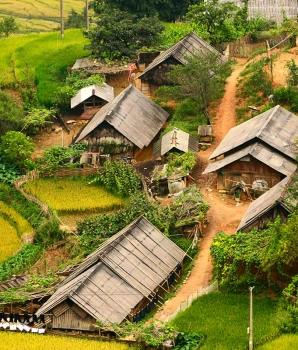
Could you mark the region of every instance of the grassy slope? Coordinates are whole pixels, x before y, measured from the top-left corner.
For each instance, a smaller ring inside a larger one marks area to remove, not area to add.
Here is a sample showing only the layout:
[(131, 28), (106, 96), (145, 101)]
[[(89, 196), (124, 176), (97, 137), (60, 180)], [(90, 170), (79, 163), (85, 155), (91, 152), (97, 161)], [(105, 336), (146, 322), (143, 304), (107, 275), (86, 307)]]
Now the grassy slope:
[[(202, 296), (195, 301), (190, 308), (180, 314), (173, 322), (178, 327), (179, 331), (196, 332), (203, 332), (207, 337), (201, 350), (242, 350), (247, 348), (249, 339), (247, 332), (247, 328), (249, 325), (249, 296), (216, 293)], [(253, 304), (254, 314), (254, 338), (255, 342), (259, 342), (267, 336), (275, 334), (278, 330), (274, 317), (276, 304), (275, 302), (265, 298), (254, 298)]]
[[(9, 2), (0, 2), (0, 16), (14, 16), (20, 27), (19, 32), (26, 33), (34, 31), (48, 31), (58, 27), (60, 22), (60, 0), (9, 0)], [(72, 8), (73, 9), (80, 14), (85, 6), (85, 0), (63, 0), (63, 16), (66, 20)]]

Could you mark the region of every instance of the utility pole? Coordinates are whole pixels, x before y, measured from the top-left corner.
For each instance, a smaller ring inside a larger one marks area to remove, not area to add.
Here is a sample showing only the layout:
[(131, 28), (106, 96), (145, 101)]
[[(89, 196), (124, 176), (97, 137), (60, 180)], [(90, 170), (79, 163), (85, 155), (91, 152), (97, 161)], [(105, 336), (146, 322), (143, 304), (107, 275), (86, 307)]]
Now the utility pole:
[(252, 293), (254, 286), (249, 288), (250, 294), (250, 317), (249, 334), (249, 350), (253, 350), (253, 306)]
[(63, 13), (63, 0), (60, 0), (60, 12), (61, 28), (61, 36), (63, 40), (64, 38), (64, 28)]
[(89, 10), (88, 6), (89, 8), (88, 0), (86, 0), (86, 30), (88, 33), (89, 29)]

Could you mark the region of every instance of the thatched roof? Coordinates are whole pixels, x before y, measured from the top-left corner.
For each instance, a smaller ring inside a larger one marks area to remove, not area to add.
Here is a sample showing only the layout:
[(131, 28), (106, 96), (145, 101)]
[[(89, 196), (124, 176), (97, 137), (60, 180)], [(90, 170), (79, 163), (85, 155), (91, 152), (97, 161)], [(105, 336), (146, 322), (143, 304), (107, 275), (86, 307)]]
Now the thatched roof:
[(184, 152), (193, 151), (191, 152), (198, 153), (198, 140), (191, 136), (187, 133), (177, 128), (175, 128), (166, 134), (159, 140), (154, 144), (153, 156), (153, 160), (155, 160), (159, 157), (162, 156), (172, 150), (176, 150)]
[(281, 106), (278, 105), (273, 108), (231, 129), (209, 158), (209, 159), (213, 159), (228, 152), (230, 152), (238, 147), (244, 147), (257, 141), (258, 142), (262, 143), (284, 155), (295, 160), (298, 152), (298, 148), (296, 144), (296, 140), (298, 136), (298, 117)]
[(95, 128), (105, 121), (111, 125), (125, 137), (142, 150), (143, 146), (148, 146), (153, 139), (160, 130), (167, 119), (169, 114), (145, 95), (132, 85), (130, 85), (111, 102), (102, 107), (84, 127), (73, 142), (76, 143), (83, 141)]
[(183, 65), (187, 63), (187, 56), (191, 57), (200, 55), (207, 52), (216, 54), (221, 57), (222, 61), (226, 61), (226, 58), (220, 54), (217, 50), (195, 34), (195, 33), (191, 32), (186, 36), (171, 47), (162, 53), (153, 60), (153, 62), (137, 77), (141, 79), (145, 77), (147, 73), (171, 57), (175, 59), (179, 63)]
[(291, 161), (280, 154), (260, 143), (257, 142), (252, 145), (246, 147), (219, 160), (210, 163), (207, 167), (202, 174), (205, 174), (217, 171), (225, 166), (243, 158), (247, 156), (251, 156), (272, 168), (282, 174), (287, 176), (293, 174), (297, 167), (296, 162)]
[(59, 287), (49, 300), (38, 310), (37, 315), (48, 313), (66, 300), (70, 300), (94, 318), (105, 323), (114, 322), (121, 323), (130, 313), (133, 308), (144, 298), (150, 299), (160, 285), (183, 260), (185, 253), (168, 238), (143, 217), (140, 217), (104, 243), (94, 252), (88, 256), (85, 260)]
[(95, 96), (107, 102), (111, 102), (114, 98), (114, 91), (113, 87), (110, 86), (105, 83), (104, 82), (103, 86), (99, 86), (94, 84), (87, 87), (85, 87), (79, 90), (79, 91), (75, 96), (71, 98), (71, 108), (75, 107), (89, 98), (93, 96)]

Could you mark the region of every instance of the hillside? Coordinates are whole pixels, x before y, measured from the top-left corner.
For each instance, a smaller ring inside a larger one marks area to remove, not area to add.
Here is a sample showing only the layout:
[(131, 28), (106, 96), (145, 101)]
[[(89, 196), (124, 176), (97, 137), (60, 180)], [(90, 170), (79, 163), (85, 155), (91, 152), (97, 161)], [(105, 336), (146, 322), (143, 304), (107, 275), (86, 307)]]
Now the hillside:
[[(0, 2), (0, 18), (4, 16), (14, 16), (19, 26), (19, 32), (24, 33), (50, 31), (58, 28), (60, 21), (60, 1), (56, 0), (42, 0), (38, 1), (30, 0), (11, 0), (8, 2)], [(63, 16), (65, 21), (72, 9), (73, 9), (80, 14), (85, 6), (85, 0), (63, 0)]]

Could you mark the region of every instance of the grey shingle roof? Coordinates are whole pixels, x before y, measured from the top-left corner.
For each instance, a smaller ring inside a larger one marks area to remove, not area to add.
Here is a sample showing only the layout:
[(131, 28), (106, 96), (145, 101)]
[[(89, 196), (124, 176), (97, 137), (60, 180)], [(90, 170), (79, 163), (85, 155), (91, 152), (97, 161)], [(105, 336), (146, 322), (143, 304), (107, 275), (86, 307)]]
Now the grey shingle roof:
[(237, 232), (241, 231), (251, 224), (275, 206), (280, 203), (290, 212), (292, 211), (290, 207), (287, 202), (291, 199), (286, 194), (286, 189), (290, 184), (292, 180), (290, 176), (287, 177), (270, 189), (255, 200), (250, 204), (238, 227)]
[[(151, 64), (137, 77), (140, 78), (145, 75), (149, 71), (163, 62), (171, 56), (175, 58), (176, 60), (182, 64), (187, 64), (186, 56), (192, 56), (197, 55), (204, 52), (214, 53), (220, 55), (218, 51), (202, 39), (195, 34), (196, 33), (191, 32), (186, 36), (171, 47), (165, 51), (155, 58)], [(225, 61), (226, 59), (223, 55), (221, 60)]]
[(79, 91), (75, 96), (71, 98), (71, 108), (73, 108), (90, 97), (94, 95), (108, 102), (111, 102), (114, 98), (114, 91), (113, 87), (110, 86), (105, 83), (104, 82), (103, 86), (99, 86), (94, 84), (87, 87), (85, 87), (79, 90)]
[(144, 218), (140, 217), (118, 233), (109, 239), (85, 259), (82, 263), (59, 287), (49, 300), (38, 310), (37, 315), (43, 314), (48, 312), (67, 299), (71, 300), (96, 319), (100, 320), (105, 323), (110, 322), (122, 322), (133, 308), (144, 298), (148, 297), (169, 275), (184, 258), (185, 253), (169, 239)]
[(280, 154), (260, 143), (257, 142), (240, 150), (219, 160), (210, 163), (207, 167), (203, 173), (204, 174), (216, 171), (233, 162), (238, 160), (247, 155), (250, 155), (265, 164), (274, 169), (280, 173), (285, 175), (289, 175), (293, 174), (297, 167), (296, 162), (289, 160)]
[(166, 134), (159, 140), (154, 144), (153, 156), (153, 160), (155, 160), (159, 157), (162, 156), (171, 150), (176, 149), (185, 152), (191, 151), (197, 154), (198, 150), (198, 140), (191, 136), (187, 133), (177, 128), (175, 128)]
[(107, 122), (133, 143), (140, 148), (148, 146), (165, 122), (169, 114), (132, 85), (130, 85), (111, 102), (102, 107), (93, 117), (80, 132), (74, 141), (75, 144), (81, 141), (98, 126), (105, 121)]
[(250, 143), (257, 141), (264, 143), (283, 154), (295, 160), (298, 152), (298, 148), (295, 143), (298, 136), (298, 117), (281, 106), (278, 105), (273, 108), (231, 129), (226, 136), (212, 154), (209, 159), (213, 159), (234, 149), (242, 145), (245, 146)]

